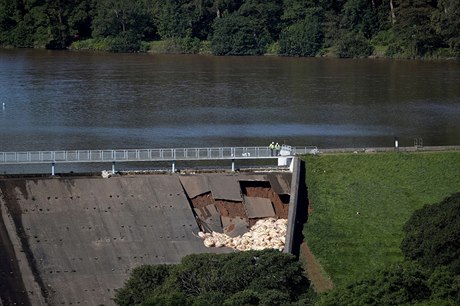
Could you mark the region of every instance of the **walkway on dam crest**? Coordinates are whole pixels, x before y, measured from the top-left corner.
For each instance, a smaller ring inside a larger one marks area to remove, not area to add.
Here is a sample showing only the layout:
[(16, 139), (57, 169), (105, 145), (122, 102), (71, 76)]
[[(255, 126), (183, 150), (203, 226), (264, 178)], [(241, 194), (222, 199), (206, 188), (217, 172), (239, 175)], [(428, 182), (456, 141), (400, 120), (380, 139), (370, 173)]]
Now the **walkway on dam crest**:
[(316, 147), (294, 147), (286, 145), (282, 145), (278, 153), (268, 147), (219, 147), (197, 148), (179, 148), (157, 149), (127, 149), (105, 150), (81, 150), (45, 151), (0, 152), (0, 164), (19, 164), (42, 163), (76, 163), (99, 162), (131, 162), (154, 161), (203, 160), (225, 160), (248, 159), (266, 159), (305, 154), (314, 154), (318, 151)]

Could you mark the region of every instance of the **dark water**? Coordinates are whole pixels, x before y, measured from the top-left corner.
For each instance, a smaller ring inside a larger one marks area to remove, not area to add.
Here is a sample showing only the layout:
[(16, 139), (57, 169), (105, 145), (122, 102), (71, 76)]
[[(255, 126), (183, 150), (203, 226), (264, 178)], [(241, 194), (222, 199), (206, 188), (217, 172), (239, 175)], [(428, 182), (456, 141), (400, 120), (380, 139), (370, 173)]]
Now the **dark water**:
[(219, 57), (176, 55), (102, 54), (27, 50), (0, 50), (0, 103), (7, 104), (0, 111), (0, 151), (187, 147), (267, 145), (271, 141), (283, 142), (293, 145), (315, 145), (321, 148), (346, 147), (392, 146), (394, 137), (399, 136), (401, 146), (412, 145), (415, 137), (423, 139), (424, 145), (460, 145), (460, 63), (387, 60), (349, 60), (260, 57)]

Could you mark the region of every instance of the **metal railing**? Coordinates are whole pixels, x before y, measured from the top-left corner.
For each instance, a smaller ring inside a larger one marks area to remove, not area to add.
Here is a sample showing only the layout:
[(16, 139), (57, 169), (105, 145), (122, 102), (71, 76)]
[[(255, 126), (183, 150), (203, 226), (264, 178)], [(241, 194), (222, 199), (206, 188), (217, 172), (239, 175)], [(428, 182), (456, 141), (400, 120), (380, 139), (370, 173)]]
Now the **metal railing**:
[(11, 152), (0, 152), (0, 164), (28, 164), (51, 163), (114, 162), (132, 162), (155, 161), (205, 160), (230, 160), (253, 159), (266, 159), (305, 154), (316, 154), (318, 151), (317, 147), (294, 147), (283, 145), (278, 155), (267, 147), (222, 147), (200, 148), (180, 148), (158, 149), (127, 149), (105, 150), (80, 150), (58, 151), (33, 151)]

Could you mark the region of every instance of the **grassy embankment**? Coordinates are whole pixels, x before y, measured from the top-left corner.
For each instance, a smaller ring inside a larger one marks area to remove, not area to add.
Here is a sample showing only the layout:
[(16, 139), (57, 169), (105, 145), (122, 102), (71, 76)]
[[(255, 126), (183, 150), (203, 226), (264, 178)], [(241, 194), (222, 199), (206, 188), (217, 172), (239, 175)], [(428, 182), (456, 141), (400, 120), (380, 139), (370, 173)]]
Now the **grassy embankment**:
[(403, 238), (402, 226), (414, 211), (424, 205), (439, 202), (445, 197), (460, 190), (460, 152), (439, 152), (435, 153), (414, 153), (336, 154), (306, 157), (307, 165), (307, 183), (313, 212), (304, 228), (304, 234), (310, 248), (324, 269), (339, 287), (392, 263), (403, 259), (400, 244)]

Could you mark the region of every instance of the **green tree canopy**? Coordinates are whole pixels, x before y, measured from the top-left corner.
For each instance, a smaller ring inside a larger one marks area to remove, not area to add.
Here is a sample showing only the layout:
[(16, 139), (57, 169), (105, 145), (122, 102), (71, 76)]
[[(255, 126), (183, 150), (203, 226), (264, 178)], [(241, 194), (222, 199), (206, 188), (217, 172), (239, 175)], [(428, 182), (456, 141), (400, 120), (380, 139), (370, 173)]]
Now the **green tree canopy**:
[(318, 305), (407, 305), (411, 304), (424, 305), (457, 305), (460, 301), (460, 276), (447, 271), (441, 267), (436, 269), (432, 275), (429, 271), (415, 262), (411, 261), (406, 261), (401, 263), (397, 263), (383, 270), (375, 272), (373, 276), (355, 282), (344, 287), (336, 288), (320, 297)]
[(182, 305), (208, 305), (209, 301), (213, 301), (212, 305), (286, 305), (304, 299), (309, 287), (309, 283), (303, 275), (303, 271), (299, 263), (293, 255), (282, 253), (272, 250), (264, 251), (250, 251), (227, 254), (197, 254), (184, 257), (180, 264), (168, 266), (145, 266), (135, 269), (123, 288), (117, 291), (114, 301), (119, 305), (176, 305), (173, 301), (181, 301)]
[(424, 266), (428, 268), (436, 267), (442, 265), (447, 266), (453, 273), (460, 274), (460, 193), (456, 193), (439, 203), (426, 206), (414, 213), (404, 226), (404, 230), (406, 234), (401, 246), (402, 251), (407, 258), (418, 261)]
[(268, 43), (271, 41), (269, 32), (256, 21), (249, 17), (243, 16), (236, 13), (233, 13), (217, 19), (214, 23), (214, 32), (211, 40), (212, 50), (215, 55), (259, 55), (263, 54)]
[(152, 40), (164, 40), (168, 50), (191, 53), (212, 49), (216, 55), (259, 55), (267, 52), (293, 56), (315, 56), (319, 54), (331, 54), (341, 57), (357, 57), (368, 56), (378, 46), (387, 56), (408, 57), (460, 57), (460, 1), (440, 0), (238, 0), (179, 0), (175, 1), (159, 0), (83, 0), (79, 1), (63, 0), (0, 0), (0, 46), (57, 49), (76, 48), (130, 52), (148, 49)]

